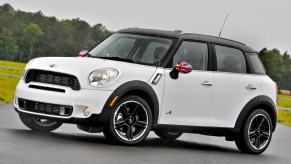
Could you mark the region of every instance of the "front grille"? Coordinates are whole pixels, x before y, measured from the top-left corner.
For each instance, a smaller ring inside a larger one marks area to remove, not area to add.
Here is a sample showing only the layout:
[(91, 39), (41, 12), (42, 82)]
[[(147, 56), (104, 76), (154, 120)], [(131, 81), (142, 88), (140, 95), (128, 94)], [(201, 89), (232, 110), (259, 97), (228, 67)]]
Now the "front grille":
[(80, 85), (78, 80), (77, 77), (76, 77), (72, 75), (62, 73), (49, 71), (39, 70), (32, 69), (30, 70), (29, 70), (25, 79), (26, 84), (27, 83), (32, 82), (37, 82), (51, 84), (69, 87), (74, 90), (80, 90)]
[(69, 116), (72, 114), (73, 108), (72, 106), (62, 105), (58, 104), (54, 104), (39, 102), (22, 99), (18, 99), (18, 104), (20, 109), (27, 111), (38, 113), (53, 115), (60, 116)]

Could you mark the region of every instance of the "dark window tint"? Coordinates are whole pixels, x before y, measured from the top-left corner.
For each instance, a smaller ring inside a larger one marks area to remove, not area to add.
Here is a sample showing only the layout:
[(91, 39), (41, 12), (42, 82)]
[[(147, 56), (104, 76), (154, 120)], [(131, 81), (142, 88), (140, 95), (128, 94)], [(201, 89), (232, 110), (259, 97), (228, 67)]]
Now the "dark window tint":
[(200, 43), (194, 42), (184, 41), (179, 48), (175, 55), (173, 59), (173, 67), (179, 62), (183, 61), (186, 62), (190, 63), (194, 71), (195, 70), (207, 70), (208, 51), (206, 43)]
[(250, 62), (252, 66), (253, 70), (255, 74), (266, 74), (265, 71), (265, 69), (260, 59), (256, 53), (248, 53), (249, 55)]
[(217, 71), (226, 72), (242, 73), (246, 73), (247, 72), (246, 67), (246, 63), (244, 55), (240, 50), (233, 48), (226, 47), (224, 46), (220, 46), (216, 45), (215, 48), (216, 52), (217, 66)]

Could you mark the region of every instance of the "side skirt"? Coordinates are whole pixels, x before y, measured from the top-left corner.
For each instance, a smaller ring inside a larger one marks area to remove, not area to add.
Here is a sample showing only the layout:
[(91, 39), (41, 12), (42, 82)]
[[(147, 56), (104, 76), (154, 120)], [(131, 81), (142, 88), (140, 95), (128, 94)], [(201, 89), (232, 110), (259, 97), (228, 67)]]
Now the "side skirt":
[(232, 128), (216, 127), (210, 127), (192, 126), (178, 125), (160, 124), (154, 124), (152, 128), (153, 131), (158, 130), (176, 131), (186, 133), (194, 133), (206, 135), (217, 136), (225, 136), (229, 137), (232, 136), (236, 136), (239, 132), (240, 130), (236, 128)]

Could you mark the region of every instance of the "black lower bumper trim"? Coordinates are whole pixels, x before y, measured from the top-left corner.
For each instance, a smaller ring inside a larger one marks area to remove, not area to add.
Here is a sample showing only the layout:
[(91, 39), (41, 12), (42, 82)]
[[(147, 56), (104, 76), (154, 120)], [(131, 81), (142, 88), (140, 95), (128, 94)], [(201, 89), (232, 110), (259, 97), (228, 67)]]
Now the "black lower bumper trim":
[(110, 109), (104, 108), (100, 114), (93, 114), (88, 118), (77, 118), (73, 117), (69, 118), (59, 118), (47, 116), (38, 115), (37, 113), (35, 114), (27, 113), (19, 111), (15, 106), (16, 113), (17, 111), (19, 114), (37, 117), (40, 118), (47, 119), (53, 121), (64, 123), (78, 124), (81, 125), (96, 126), (103, 125), (107, 124), (111, 115), (112, 110)]

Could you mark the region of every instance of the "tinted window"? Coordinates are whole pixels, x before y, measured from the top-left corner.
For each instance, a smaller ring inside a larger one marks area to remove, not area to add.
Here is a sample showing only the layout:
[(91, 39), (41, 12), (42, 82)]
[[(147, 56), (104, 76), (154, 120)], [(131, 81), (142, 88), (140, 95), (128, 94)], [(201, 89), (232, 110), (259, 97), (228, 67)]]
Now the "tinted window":
[(247, 72), (246, 67), (246, 63), (244, 55), (240, 50), (233, 48), (226, 47), (224, 46), (220, 46), (216, 45), (215, 48), (216, 52), (217, 66), (217, 71), (226, 72), (242, 73), (246, 73)]
[(249, 55), (250, 62), (253, 68), (254, 73), (257, 74), (266, 74), (265, 71), (265, 69), (260, 59), (256, 53), (248, 53)]
[(193, 70), (207, 70), (208, 51), (206, 43), (200, 43), (194, 42), (184, 41), (179, 48), (175, 55), (173, 59), (173, 67), (179, 62), (183, 61), (186, 62), (190, 63), (192, 66)]

